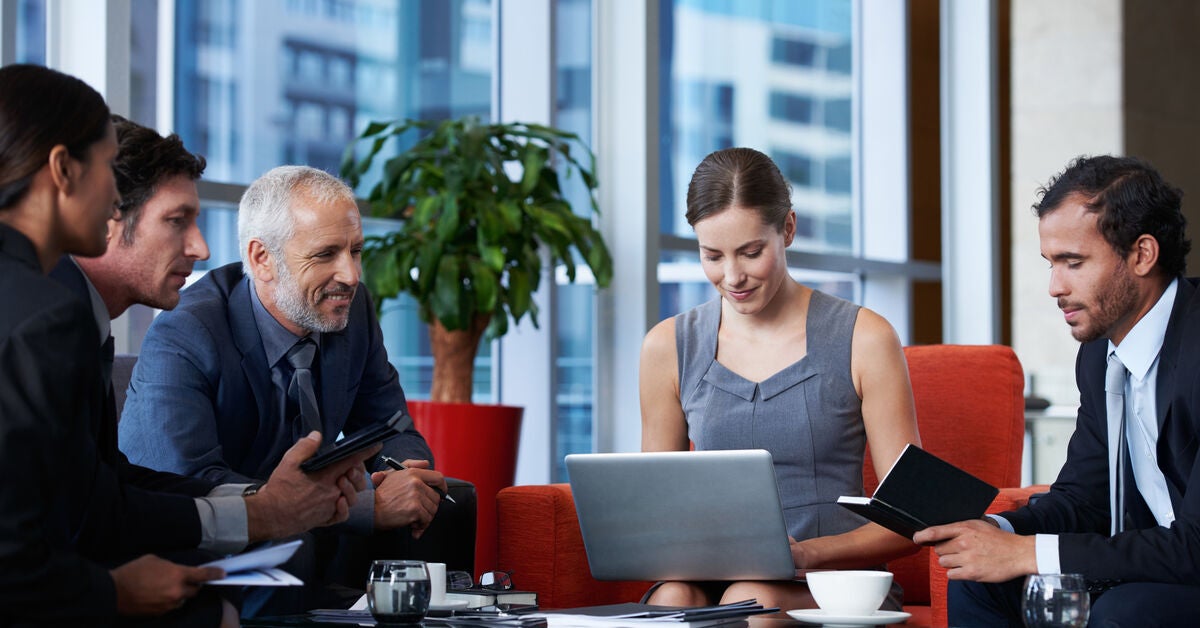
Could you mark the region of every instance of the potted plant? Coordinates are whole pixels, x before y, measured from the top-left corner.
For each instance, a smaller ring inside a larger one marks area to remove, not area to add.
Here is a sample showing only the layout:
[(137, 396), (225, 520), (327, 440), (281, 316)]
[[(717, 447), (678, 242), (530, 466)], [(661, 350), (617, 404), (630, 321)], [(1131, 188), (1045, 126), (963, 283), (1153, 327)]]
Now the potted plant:
[[(364, 277), (377, 306), (404, 291), (417, 301), (420, 318), (429, 325), (434, 368), (430, 401), (471, 402), (473, 364), (482, 337), (497, 338), (528, 314), (536, 327), (538, 310), (532, 296), (541, 283), (543, 243), (551, 265), (564, 264), (568, 278), (575, 281), (576, 254), (591, 270), (598, 287), (608, 286), (612, 275), (612, 261), (604, 241), (587, 216), (575, 214), (559, 181), (558, 164), (581, 176), (593, 212), (599, 212), (595, 197), (594, 156), (577, 135), (545, 126), (522, 123), (483, 123), (474, 116), (439, 121), (410, 121), (372, 122), (345, 152), (340, 174), (355, 188), (391, 138), (418, 135), (412, 147), (384, 161), (381, 177), (366, 196), (372, 215), (403, 220), (398, 229), (382, 236), (368, 238), (363, 253)], [(371, 145), (360, 158), (355, 149), (363, 141)]]
[[(540, 285), (544, 263), (565, 266), (567, 277), (574, 281), (579, 260), (589, 267), (599, 288), (610, 284), (613, 264), (607, 247), (587, 215), (575, 214), (560, 182), (559, 165), (567, 176), (578, 172), (593, 213), (598, 211), (595, 194), (594, 156), (578, 136), (545, 126), (522, 123), (484, 123), (474, 117), (435, 121), (403, 120), (371, 123), (346, 150), (340, 174), (355, 188), (392, 140), (415, 141), (410, 147), (383, 160), (380, 179), (366, 195), (372, 216), (400, 219), (398, 228), (382, 236), (367, 238), (363, 253), (364, 279), (379, 308), (382, 301), (405, 291), (417, 302), (421, 319), (428, 324), (434, 365), (430, 402), (408, 402), (417, 425), (430, 444), (440, 471), (475, 483), (478, 495), (477, 571), (495, 568), (495, 493), (514, 481), (522, 408), (471, 404), (474, 362), (482, 337), (497, 338), (527, 315), (536, 327), (538, 311), (532, 296)], [(364, 142), (369, 147), (363, 156), (356, 149)]]

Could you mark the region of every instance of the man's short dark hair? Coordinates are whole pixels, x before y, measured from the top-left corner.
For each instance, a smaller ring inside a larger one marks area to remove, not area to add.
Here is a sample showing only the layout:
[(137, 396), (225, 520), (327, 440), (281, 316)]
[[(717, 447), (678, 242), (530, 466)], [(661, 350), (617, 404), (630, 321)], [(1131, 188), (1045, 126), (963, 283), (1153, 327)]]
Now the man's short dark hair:
[(119, 148), (114, 167), (118, 189), (122, 198), (119, 218), (125, 225), (122, 241), (127, 245), (132, 244), (136, 225), (142, 208), (165, 180), (180, 175), (188, 176), (192, 181), (200, 178), (206, 166), (205, 158), (187, 151), (178, 135), (172, 134), (164, 138), (154, 130), (128, 120), (118, 115), (113, 115), (112, 120), (115, 126)]
[(1166, 182), (1154, 167), (1138, 158), (1103, 155), (1090, 157), (1082, 156), (1071, 162), (1065, 170), (1040, 191), (1041, 198), (1033, 207), (1039, 219), (1057, 209), (1072, 195), (1079, 194), (1086, 198), (1085, 205), (1091, 211), (1099, 214), (1098, 227), (1105, 240), (1122, 256), (1127, 255), (1140, 235), (1147, 234), (1157, 239), (1160, 249), (1158, 266), (1167, 277), (1182, 276), (1186, 267), (1186, 260), (1191, 244), (1186, 235), (1186, 219), (1181, 211), (1182, 191)]

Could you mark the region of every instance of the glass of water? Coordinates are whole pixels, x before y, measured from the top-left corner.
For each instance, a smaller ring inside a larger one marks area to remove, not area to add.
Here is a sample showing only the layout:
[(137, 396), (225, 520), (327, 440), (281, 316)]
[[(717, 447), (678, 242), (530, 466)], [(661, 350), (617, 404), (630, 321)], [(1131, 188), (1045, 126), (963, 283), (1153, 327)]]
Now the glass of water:
[(1055, 628), (1059, 627), (1080, 628), (1086, 626), (1089, 616), (1090, 602), (1085, 580), (1081, 574), (1039, 574), (1026, 577), (1022, 605), (1022, 610), (1026, 627), (1034, 628)]
[(430, 581), (424, 561), (400, 560), (377, 560), (372, 563), (367, 583), (367, 598), (369, 610), (379, 625), (388, 626), (411, 625), (419, 624), (426, 614), (430, 601)]

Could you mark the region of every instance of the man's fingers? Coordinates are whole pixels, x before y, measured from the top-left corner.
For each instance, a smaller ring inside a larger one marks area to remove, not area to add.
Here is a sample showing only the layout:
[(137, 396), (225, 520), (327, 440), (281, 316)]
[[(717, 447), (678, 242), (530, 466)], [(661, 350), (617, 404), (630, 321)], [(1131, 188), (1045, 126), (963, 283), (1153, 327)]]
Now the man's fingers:
[(330, 519), (329, 524), (336, 524), (347, 520), (349, 515), (349, 505), (347, 500), (344, 496), (337, 499), (335, 506), (335, 511), (332, 518)]
[(355, 492), (361, 491), (366, 488), (366, 474), (362, 465), (356, 465), (347, 472), (346, 477), (353, 487)]
[(936, 526), (929, 527), (917, 532), (913, 537), (913, 542), (917, 544), (932, 544), (951, 537), (955, 534), (953, 526), (956, 524)]
[(284, 455), (281, 461), (297, 466), (302, 462), (313, 456), (319, 448), (322, 440), (321, 433), (314, 430), (304, 437), (298, 440)]
[(225, 573), (222, 569), (215, 567), (186, 567), (184, 574), (185, 581), (189, 583), (201, 583), (213, 580), (217, 580), (225, 577)]
[(343, 498), (347, 501), (348, 506), (353, 506), (357, 500), (357, 490), (352, 482), (344, 476), (338, 479), (338, 486)]
[(405, 466), (409, 468), (424, 469), (430, 469), (430, 464), (428, 460), (408, 459), (402, 462)]

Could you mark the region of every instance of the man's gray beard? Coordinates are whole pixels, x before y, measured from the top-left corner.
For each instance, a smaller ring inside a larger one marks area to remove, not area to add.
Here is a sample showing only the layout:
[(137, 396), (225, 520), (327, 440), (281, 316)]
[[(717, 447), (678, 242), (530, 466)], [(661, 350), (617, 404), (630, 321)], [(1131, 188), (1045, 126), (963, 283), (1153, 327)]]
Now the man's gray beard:
[(345, 328), (348, 322), (348, 317), (342, 321), (328, 320), (317, 310), (308, 304), (297, 283), (281, 256), (277, 256), (280, 261), (276, 266), (276, 276), (277, 284), (274, 291), (274, 298), (276, 306), (286, 318), (295, 324), (309, 331), (322, 333), (340, 331)]

